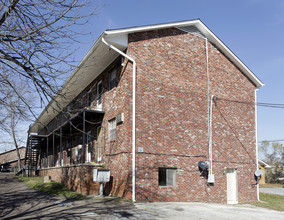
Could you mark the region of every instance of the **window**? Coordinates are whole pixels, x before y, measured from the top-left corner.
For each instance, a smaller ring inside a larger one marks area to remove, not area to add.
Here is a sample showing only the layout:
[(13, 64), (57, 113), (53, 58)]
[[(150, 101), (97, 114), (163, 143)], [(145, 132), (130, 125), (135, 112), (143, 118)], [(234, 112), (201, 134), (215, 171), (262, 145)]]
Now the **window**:
[(81, 163), (82, 155), (82, 145), (78, 145), (76, 149), (75, 154), (76, 158), (75, 159), (77, 163)]
[(92, 145), (92, 140), (91, 131), (88, 131), (87, 134), (87, 158), (86, 162), (91, 162), (91, 155), (93, 146)]
[(87, 92), (87, 107), (90, 107), (91, 105), (91, 92)]
[(116, 76), (117, 70), (115, 67), (114, 70), (113, 68), (109, 74), (109, 90), (110, 90), (116, 86)]
[(102, 108), (102, 89), (103, 91), (102, 84), (102, 80), (100, 80), (97, 85), (97, 109), (101, 110)]
[(97, 160), (99, 163), (102, 159), (102, 136), (101, 127), (97, 127)]
[(176, 184), (176, 169), (174, 168), (159, 168), (159, 186), (175, 186)]
[(115, 118), (109, 121), (109, 140), (111, 141), (115, 140), (116, 136), (116, 120)]

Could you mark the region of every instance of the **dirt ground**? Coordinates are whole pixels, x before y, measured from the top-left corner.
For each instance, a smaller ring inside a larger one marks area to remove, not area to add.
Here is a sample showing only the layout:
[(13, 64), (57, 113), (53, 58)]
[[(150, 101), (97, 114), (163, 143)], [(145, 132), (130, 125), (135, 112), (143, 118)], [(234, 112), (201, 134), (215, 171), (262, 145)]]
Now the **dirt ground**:
[(69, 200), (63, 197), (49, 195), (29, 188), (15, 177), (8, 174), (0, 173), (0, 219), (73, 219), (133, 219), (179, 219), (199, 219), (197, 220), (214, 219), (222, 220), (245, 219), (249, 220), (252, 219), (270, 219), (284, 220), (284, 212), (280, 212), (256, 207), (251, 205), (232, 205), (216, 204), (194, 203), (187, 202), (175, 203), (136, 203), (135, 205), (126, 201), (119, 201), (98, 199), (92, 200)]

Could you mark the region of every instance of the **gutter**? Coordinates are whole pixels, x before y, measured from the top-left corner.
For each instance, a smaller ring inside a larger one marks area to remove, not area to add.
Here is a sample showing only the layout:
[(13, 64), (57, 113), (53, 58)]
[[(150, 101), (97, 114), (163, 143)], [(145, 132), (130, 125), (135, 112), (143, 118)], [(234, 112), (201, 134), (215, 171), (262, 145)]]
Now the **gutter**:
[(109, 43), (102, 37), (102, 42), (115, 51), (123, 56), (129, 60), (133, 63), (133, 84), (132, 99), (133, 97), (132, 103), (133, 107), (132, 108), (132, 201), (135, 202), (136, 202), (136, 191), (135, 193), (136, 188), (135, 184), (136, 180), (136, 155), (136, 116), (135, 118), (136, 112), (136, 61), (123, 52)]

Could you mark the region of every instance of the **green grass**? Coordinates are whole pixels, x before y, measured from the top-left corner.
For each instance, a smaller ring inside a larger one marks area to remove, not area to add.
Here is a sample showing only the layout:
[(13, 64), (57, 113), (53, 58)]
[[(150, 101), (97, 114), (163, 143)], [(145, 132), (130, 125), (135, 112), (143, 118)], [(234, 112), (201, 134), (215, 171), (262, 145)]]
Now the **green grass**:
[(27, 185), (32, 188), (36, 190), (51, 194), (53, 194), (59, 196), (63, 196), (67, 198), (84, 199), (88, 198), (87, 197), (83, 195), (70, 190), (67, 187), (62, 184), (56, 182), (44, 183), (44, 179), (41, 177), (23, 177), (19, 176), (18, 178), (22, 181)]
[(259, 184), (259, 187), (262, 188), (284, 188), (284, 184), (272, 184), (266, 183), (268, 184)]
[(279, 211), (284, 211), (284, 196), (269, 194), (264, 193), (260, 193), (260, 202), (251, 203), (254, 205), (259, 207), (271, 209)]

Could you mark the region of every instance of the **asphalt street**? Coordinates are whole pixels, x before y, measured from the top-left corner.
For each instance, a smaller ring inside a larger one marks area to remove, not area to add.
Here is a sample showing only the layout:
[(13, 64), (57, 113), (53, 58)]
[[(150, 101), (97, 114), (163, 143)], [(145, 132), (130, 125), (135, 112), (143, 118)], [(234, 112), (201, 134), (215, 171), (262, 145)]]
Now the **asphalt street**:
[(260, 188), (260, 192), (264, 193), (273, 194), (284, 196), (284, 188)]

